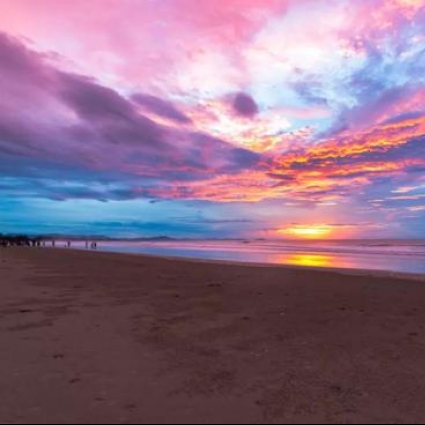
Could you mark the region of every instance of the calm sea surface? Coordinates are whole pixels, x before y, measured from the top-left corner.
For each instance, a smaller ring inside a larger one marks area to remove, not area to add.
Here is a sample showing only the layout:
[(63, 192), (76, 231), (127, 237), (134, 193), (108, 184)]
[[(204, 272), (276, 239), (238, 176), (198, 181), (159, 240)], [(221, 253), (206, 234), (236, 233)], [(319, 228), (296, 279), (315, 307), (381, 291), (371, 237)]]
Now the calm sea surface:
[[(343, 268), (369, 270), (376, 270), (425, 274), (425, 241), (360, 241), (355, 241), (210, 241), (178, 241), (144, 242), (98, 242), (98, 250), (112, 252), (150, 254), (156, 255), (215, 260), (224, 260), (259, 263), (332, 268)], [(85, 242), (74, 242), (72, 247), (85, 249)]]

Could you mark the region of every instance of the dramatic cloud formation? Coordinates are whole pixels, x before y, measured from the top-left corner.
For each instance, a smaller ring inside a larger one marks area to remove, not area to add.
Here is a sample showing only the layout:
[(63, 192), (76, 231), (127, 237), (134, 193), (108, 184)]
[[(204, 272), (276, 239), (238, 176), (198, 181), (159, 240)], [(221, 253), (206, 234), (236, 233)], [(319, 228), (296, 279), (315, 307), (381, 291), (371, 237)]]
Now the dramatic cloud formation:
[[(59, 4), (54, 0), (2, 0), (0, 6), (0, 205), (4, 217), (0, 223), (14, 229), (18, 210), (37, 211), (42, 217), (28, 217), (26, 227), (44, 229), (50, 218), (35, 206), (42, 202), (50, 209), (60, 205), (56, 227), (69, 230), (80, 211), (102, 201), (97, 228), (108, 234), (121, 231), (170, 233), (178, 235), (263, 236), (301, 236), (316, 232), (341, 237), (425, 237), (425, 6), (422, 1), (406, 0), (348, 1), (338, 0), (221, 0), (213, 1), (189, 0), (78, 0)], [(182, 211), (178, 217), (157, 216), (164, 203)]]

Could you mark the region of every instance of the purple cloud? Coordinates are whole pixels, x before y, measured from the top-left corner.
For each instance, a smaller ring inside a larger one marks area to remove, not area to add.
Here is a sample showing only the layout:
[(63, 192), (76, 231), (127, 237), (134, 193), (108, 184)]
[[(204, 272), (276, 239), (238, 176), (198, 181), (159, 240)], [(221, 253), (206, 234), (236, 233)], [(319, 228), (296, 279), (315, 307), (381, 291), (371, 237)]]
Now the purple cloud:
[(144, 94), (139, 93), (132, 96), (132, 100), (149, 111), (157, 115), (174, 121), (180, 123), (184, 124), (188, 124), (192, 122), (190, 118), (189, 118), (180, 111), (170, 102), (164, 100), (155, 96)]
[[(38, 191), (39, 195), (57, 199), (92, 197), (99, 200), (149, 197), (154, 188), (175, 181), (191, 181), (209, 178), (216, 173), (236, 173), (258, 162), (258, 155), (244, 149), (236, 148), (225, 141), (183, 128), (171, 129), (155, 122), (140, 113), (138, 105), (143, 104), (158, 115), (166, 116), (178, 122), (187, 123), (191, 122), (167, 101), (143, 95), (130, 99), (88, 77), (58, 70), (46, 57), (29, 49), (16, 39), (0, 34), (0, 91), (7, 95), (0, 100), (0, 175), (9, 178), (30, 179), (32, 183), (26, 185), (31, 193)], [(68, 181), (67, 185), (59, 190), (54, 180)], [(68, 182), (85, 182), (87, 189), (72, 185)], [(51, 180), (51, 184), (36, 185), (37, 179)], [(100, 184), (104, 189), (90, 189)]]
[(235, 95), (233, 102), (233, 107), (236, 113), (244, 117), (251, 118), (258, 114), (259, 110), (257, 105), (255, 101), (252, 97), (247, 94), (241, 92)]

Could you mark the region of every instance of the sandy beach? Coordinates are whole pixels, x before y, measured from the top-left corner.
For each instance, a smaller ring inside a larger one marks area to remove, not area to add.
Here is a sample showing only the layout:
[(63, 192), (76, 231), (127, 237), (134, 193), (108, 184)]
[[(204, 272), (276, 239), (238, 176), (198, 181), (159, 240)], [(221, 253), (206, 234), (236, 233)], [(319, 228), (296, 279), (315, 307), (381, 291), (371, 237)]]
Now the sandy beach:
[(0, 423), (241, 423), (425, 423), (425, 282), (397, 277), (341, 274), (337, 272), (223, 264), (102, 253), (18, 248), (0, 250), (0, 398)]

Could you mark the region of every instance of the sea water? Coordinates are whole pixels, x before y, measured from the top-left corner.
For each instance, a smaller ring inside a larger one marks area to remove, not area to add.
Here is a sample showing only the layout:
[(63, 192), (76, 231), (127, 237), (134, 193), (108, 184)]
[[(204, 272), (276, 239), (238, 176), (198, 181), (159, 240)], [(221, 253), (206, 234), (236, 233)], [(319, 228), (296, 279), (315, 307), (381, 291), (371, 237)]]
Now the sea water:
[[(413, 240), (408, 241), (390, 240), (310, 241), (250, 240), (168, 240), (164, 241), (118, 241), (98, 242), (98, 250), (112, 252), (142, 254), (213, 260), (223, 260), (243, 262), (276, 264), (294, 266), (353, 269), (366, 270), (375, 270), (406, 273), (425, 274), (425, 241)], [(84, 249), (84, 242), (74, 243), (74, 247)]]

